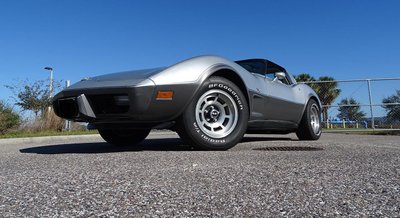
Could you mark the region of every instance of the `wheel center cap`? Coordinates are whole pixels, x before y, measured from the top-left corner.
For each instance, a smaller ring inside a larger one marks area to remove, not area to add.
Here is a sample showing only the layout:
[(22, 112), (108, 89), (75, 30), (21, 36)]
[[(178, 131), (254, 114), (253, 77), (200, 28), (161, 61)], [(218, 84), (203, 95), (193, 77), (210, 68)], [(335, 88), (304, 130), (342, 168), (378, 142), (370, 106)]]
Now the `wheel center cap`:
[(219, 113), (220, 115), (220, 112), (214, 109), (212, 111), (211, 109), (210, 116), (211, 118), (215, 118), (218, 117)]
[(212, 123), (217, 122), (220, 115), (220, 111), (218, 110), (219, 109), (213, 106), (209, 106), (204, 112), (204, 116), (207, 122)]

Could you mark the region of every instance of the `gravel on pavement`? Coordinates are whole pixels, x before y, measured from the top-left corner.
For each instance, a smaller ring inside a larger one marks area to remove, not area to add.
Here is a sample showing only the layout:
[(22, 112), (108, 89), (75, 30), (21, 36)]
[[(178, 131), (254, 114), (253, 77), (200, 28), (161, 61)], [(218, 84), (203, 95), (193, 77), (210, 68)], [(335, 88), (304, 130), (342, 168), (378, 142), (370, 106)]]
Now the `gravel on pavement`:
[(247, 135), (239, 145), (227, 151), (196, 151), (182, 145), (177, 135), (171, 132), (154, 132), (141, 145), (130, 147), (113, 147), (102, 140), (99, 135), (85, 136), (53, 137), (31, 140), (0, 140), (0, 216), (9, 217), (21, 216), (36, 217), (86, 217), (91, 216), (176, 217), (243, 217), (290, 216), (380, 216), (395, 217), (400, 215), (400, 136), (347, 135), (343, 134), (324, 134), (319, 141), (298, 141), (295, 135)]

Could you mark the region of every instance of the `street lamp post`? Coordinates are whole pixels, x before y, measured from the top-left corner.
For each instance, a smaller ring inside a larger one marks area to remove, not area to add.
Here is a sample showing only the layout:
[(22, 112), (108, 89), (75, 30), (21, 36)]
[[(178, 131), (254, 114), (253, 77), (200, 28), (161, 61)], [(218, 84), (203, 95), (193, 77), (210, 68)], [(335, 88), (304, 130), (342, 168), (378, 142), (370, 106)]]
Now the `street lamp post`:
[(49, 92), (49, 97), (50, 99), (53, 95), (53, 68), (51, 67), (46, 67), (43, 69), (51, 71), (50, 72), (50, 77)]
[[(69, 120), (65, 120), (65, 124), (64, 129), (68, 131), (71, 131), (71, 121)], [(66, 87), (69, 87), (70, 85), (70, 80), (66, 80)]]

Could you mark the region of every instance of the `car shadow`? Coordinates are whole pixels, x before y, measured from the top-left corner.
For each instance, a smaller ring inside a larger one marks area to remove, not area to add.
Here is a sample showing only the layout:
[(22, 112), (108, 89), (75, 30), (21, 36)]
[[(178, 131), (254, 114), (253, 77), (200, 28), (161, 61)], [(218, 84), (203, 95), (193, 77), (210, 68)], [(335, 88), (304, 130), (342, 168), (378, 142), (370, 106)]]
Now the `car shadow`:
[[(324, 149), (320, 147), (302, 146), (267, 146), (263, 147), (254, 148), (251, 150), (258, 151), (319, 151), (324, 150)], [(294, 139), (287, 137), (244, 137), (241, 142), (247, 142), (266, 141), (299, 141), (298, 139)]]
[[(169, 138), (167, 139), (147, 139), (141, 143), (135, 146), (122, 146), (124, 147), (113, 146), (105, 142), (83, 143), (61, 144), (50, 145), (42, 146), (20, 149), (20, 153), (48, 154), (59, 154), (78, 153), (82, 154), (103, 153), (128, 152), (153, 151), (193, 151), (197, 150), (189, 146), (184, 145), (180, 138)], [(308, 151), (317, 150), (320, 148), (304, 147), (264, 147), (260, 148), (254, 148), (253, 150), (275, 151), (280, 150), (291, 151), (301, 150), (303, 151), (310, 150)], [(262, 141), (297, 141), (290, 138), (257, 137), (244, 137), (240, 143)]]
[(54, 154), (77, 153), (87, 154), (94, 153), (103, 153), (126, 152), (153, 151), (188, 151), (193, 150), (192, 148), (184, 145), (180, 139), (148, 139), (135, 146), (122, 146), (120, 147), (111, 145), (105, 142), (85, 143), (62, 144), (42, 146), (20, 149), (21, 153), (50, 154)]
[(295, 140), (289, 137), (255, 137), (251, 136), (249, 137), (245, 137), (240, 141), (243, 142), (248, 142), (265, 141), (297, 141), (299, 140)]

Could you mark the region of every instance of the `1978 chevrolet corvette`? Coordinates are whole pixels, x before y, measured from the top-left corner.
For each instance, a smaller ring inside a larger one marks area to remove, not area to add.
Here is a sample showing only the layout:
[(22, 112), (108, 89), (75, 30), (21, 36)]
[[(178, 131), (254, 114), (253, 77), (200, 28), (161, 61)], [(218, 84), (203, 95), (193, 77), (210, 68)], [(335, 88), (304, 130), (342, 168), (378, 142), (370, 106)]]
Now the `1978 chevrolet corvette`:
[(152, 129), (170, 129), (176, 131), (185, 143), (201, 149), (216, 149), (221, 150), (228, 149), (236, 145), (242, 138), (245, 133), (285, 133), (295, 132), (300, 140), (317, 140), (321, 134), (321, 103), (316, 93), (308, 86), (304, 84), (297, 84), (294, 78), (282, 67), (270, 61), (262, 59), (255, 59), (243, 60), (234, 62), (218, 56), (200, 56), (183, 61), (169, 67), (123, 72), (83, 79), (79, 82), (63, 90), (54, 97), (53, 104), (54, 110), (57, 115), (63, 118), (75, 121), (88, 122), (97, 129), (104, 140), (114, 145), (134, 145), (144, 140)]

